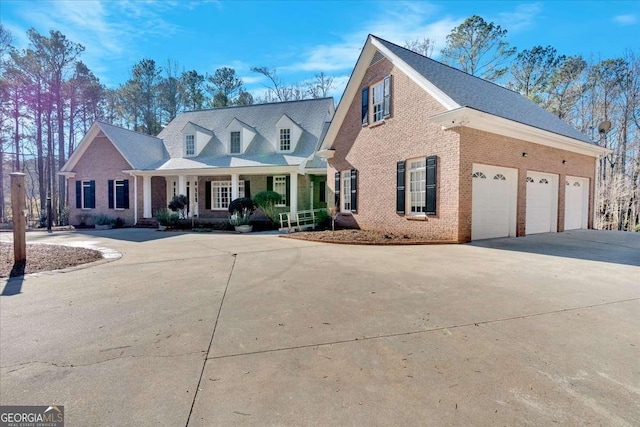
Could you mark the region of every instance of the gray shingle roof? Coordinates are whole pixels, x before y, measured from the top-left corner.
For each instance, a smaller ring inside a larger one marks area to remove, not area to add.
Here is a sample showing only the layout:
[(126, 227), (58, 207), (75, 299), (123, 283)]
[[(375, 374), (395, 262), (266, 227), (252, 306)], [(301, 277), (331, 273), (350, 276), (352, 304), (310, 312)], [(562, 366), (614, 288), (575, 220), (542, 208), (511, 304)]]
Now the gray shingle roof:
[(163, 143), (160, 139), (116, 126), (101, 122), (96, 122), (102, 131), (123, 155), (133, 168), (141, 170), (146, 169), (151, 169), (168, 156)]
[(520, 94), (431, 59), (372, 35), (373, 37), (461, 106), (471, 108), (494, 115), (589, 143), (593, 143), (589, 138), (565, 122)]
[[(326, 122), (330, 120), (334, 110), (333, 98), (317, 99), (221, 108), (188, 112), (183, 113), (170, 122), (157, 137), (162, 139), (170, 157), (171, 158), (158, 169), (180, 169), (189, 168), (253, 166), (297, 165), (315, 152)], [(243, 155), (228, 155), (222, 142), (227, 136), (227, 126), (235, 118), (256, 130), (256, 135)], [(278, 139), (276, 123), (285, 113), (304, 130), (294, 152), (285, 154), (277, 153), (275, 144)], [(197, 157), (182, 158), (183, 146), (183, 129), (188, 121), (214, 132), (213, 136)]]

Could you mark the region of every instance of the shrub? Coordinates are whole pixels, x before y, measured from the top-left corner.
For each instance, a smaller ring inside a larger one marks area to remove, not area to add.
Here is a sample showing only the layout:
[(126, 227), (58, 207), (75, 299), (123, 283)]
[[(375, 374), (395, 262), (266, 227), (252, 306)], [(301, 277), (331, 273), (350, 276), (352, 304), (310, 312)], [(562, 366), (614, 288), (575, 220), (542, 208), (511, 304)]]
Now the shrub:
[(236, 211), (231, 215), (229, 220), (230, 224), (234, 226), (249, 225), (251, 213), (250, 213), (249, 209), (246, 208), (241, 211)]
[(253, 213), (256, 207), (256, 204), (251, 198), (245, 197), (235, 199), (231, 202), (228, 209), (230, 214), (234, 214), (240, 212), (248, 211), (250, 216)]
[(85, 228), (87, 227), (87, 223), (89, 216), (89, 215), (85, 213), (75, 215), (78, 222), (79, 228)]
[(125, 223), (125, 222), (122, 218), (118, 217), (114, 220), (113, 226), (115, 227), (113, 228), (120, 228), (124, 227)]
[(95, 215), (93, 218), (95, 226), (96, 225), (112, 225), (115, 221), (114, 219), (108, 216), (103, 214), (98, 214), (100, 215)]
[(184, 195), (180, 194), (180, 195), (173, 196), (172, 201), (168, 205), (168, 207), (171, 211), (178, 212), (179, 218), (184, 219), (186, 218), (186, 212), (188, 205), (188, 198)]
[(330, 227), (330, 219), (329, 215), (326, 210), (319, 210), (315, 216), (315, 225), (320, 228), (327, 229)]
[(281, 197), (279, 193), (272, 191), (263, 191), (258, 193), (254, 196), (254, 200), (258, 207), (275, 223), (278, 221), (278, 210), (275, 205), (281, 202)]
[(179, 215), (170, 211), (170, 210), (164, 208), (159, 210), (155, 213), (154, 217), (160, 225), (168, 227), (174, 226), (178, 223), (179, 219)]

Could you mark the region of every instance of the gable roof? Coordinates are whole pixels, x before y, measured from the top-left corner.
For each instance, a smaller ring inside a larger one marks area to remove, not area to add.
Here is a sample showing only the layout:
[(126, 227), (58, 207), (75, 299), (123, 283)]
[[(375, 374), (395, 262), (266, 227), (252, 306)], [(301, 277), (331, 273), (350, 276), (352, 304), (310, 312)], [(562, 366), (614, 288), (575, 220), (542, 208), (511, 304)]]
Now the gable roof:
[[(516, 132), (524, 138), (547, 145), (561, 145), (567, 149), (592, 154), (604, 152), (602, 148), (595, 144), (586, 136), (567, 123), (518, 93), (436, 61), (372, 35), (369, 35), (353, 70), (333, 120), (321, 147), (322, 151), (330, 149), (345, 118), (348, 109), (359, 92), (361, 82), (372, 60), (381, 54), (443, 106), (448, 111), (427, 118), (432, 122), (441, 124), (446, 128), (463, 125), (474, 127), (486, 126), (487, 122), (494, 120), (500, 120), (500, 131), (509, 128), (512, 137)], [(477, 126), (480, 115), (484, 122)], [(500, 132), (497, 127), (489, 131)], [(443, 122), (445, 118), (449, 120), (447, 125)], [(451, 117), (456, 119), (452, 125)], [(475, 119), (469, 124), (469, 118)]]
[[(185, 112), (175, 118), (157, 136), (163, 140), (170, 158), (157, 169), (163, 170), (180, 169), (273, 166), (292, 166), (301, 164), (305, 159), (314, 154), (321, 138), (327, 121), (334, 115), (334, 99), (325, 98), (218, 108)], [(182, 159), (183, 129), (188, 121), (212, 132), (212, 137), (198, 156)], [(243, 155), (229, 155), (225, 150), (223, 140), (228, 137), (228, 127), (235, 119), (257, 133)], [(294, 151), (290, 153), (277, 153), (275, 145), (279, 137), (276, 123), (285, 115), (304, 130)]]
[(586, 142), (591, 143), (590, 139), (567, 123), (520, 94), (496, 84), (449, 66), (377, 37), (372, 36), (399, 58), (445, 93), (461, 107), (468, 107), (500, 117), (572, 138)]
[(140, 170), (151, 169), (157, 164), (167, 157), (167, 154), (162, 141), (155, 137), (140, 133), (102, 122), (96, 121), (92, 125), (63, 167), (59, 172), (71, 172), (79, 160), (90, 145), (93, 140), (102, 133), (113, 145), (132, 168)]

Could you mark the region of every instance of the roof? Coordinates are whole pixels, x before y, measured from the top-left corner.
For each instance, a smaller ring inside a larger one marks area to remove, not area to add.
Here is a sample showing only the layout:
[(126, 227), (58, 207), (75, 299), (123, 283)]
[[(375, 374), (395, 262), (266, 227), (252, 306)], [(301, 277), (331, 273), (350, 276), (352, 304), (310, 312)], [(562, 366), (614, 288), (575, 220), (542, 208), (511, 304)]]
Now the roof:
[(371, 37), (377, 40), (390, 51), (443, 92), (461, 107), (468, 107), (500, 117), (548, 131), (585, 142), (592, 143), (590, 139), (567, 123), (520, 94), (491, 82), (464, 72), (372, 35)]
[(126, 129), (99, 121), (95, 121), (87, 133), (61, 170), (61, 172), (71, 172), (80, 158), (87, 149), (95, 137), (104, 134), (133, 169), (151, 169), (159, 162), (168, 157), (162, 141), (158, 138)]
[[(158, 168), (162, 170), (216, 167), (285, 166), (298, 165), (315, 153), (327, 122), (331, 120), (334, 110), (333, 98), (315, 99), (219, 108), (193, 111), (183, 113), (170, 122), (157, 137), (163, 140), (170, 158)], [(227, 155), (223, 142), (228, 133), (227, 126), (235, 119), (256, 130), (256, 135), (243, 155)], [(213, 136), (197, 157), (183, 158), (183, 129), (188, 121), (213, 132)], [(276, 123), (284, 114), (302, 128), (303, 133), (293, 153), (277, 153), (275, 144), (278, 139)]]

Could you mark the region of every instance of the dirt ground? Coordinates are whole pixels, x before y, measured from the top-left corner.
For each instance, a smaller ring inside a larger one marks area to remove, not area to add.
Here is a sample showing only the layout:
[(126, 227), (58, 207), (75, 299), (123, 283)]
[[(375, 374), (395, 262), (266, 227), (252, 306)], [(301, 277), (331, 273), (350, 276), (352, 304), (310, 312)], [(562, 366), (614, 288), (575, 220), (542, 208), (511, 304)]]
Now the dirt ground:
[(365, 245), (414, 245), (421, 244), (450, 243), (448, 242), (430, 241), (422, 237), (404, 233), (385, 232), (353, 229), (354, 230), (319, 231), (299, 232), (293, 233), (282, 237), (328, 243), (352, 244)]
[(27, 260), (25, 265), (14, 265), (14, 260), (13, 243), (3, 242), (0, 245), (0, 277), (19, 276), (25, 274), (46, 271), (62, 269), (79, 265), (99, 260), (103, 257), (98, 251), (82, 248), (45, 244), (27, 244)]

